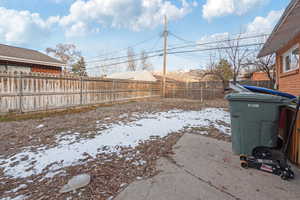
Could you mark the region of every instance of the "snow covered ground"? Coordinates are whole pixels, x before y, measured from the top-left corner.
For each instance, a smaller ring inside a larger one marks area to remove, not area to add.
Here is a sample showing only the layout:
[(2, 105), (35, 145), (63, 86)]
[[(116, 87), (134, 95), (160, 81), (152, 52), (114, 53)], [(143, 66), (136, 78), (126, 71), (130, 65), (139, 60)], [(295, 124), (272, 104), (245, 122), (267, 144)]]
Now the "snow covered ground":
[(25, 195), (21, 195), (17, 196), (13, 198), (8, 197), (6, 198), (0, 200), (23, 200), (27, 198)]
[[(101, 120), (96, 122), (97, 125), (106, 126), (107, 129), (97, 131), (97, 135), (93, 138), (84, 138), (77, 140), (81, 133), (73, 133), (69, 132), (58, 135), (57, 140), (57, 146), (50, 148), (44, 147), (40, 147), (33, 152), (31, 147), (24, 148), (20, 153), (7, 158), (0, 157), (0, 168), (4, 168), (4, 175), (11, 178), (25, 178), (30, 176), (47, 172), (46, 176), (49, 177), (53, 176), (63, 168), (73, 165), (81, 164), (87, 155), (94, 157), (100, 153), (119, 153), (121, 147), (136, 147), (142, 141), (149, 140), (151, 136), (164, 137), (173, 132), (177, 132), (187, 127), (214, 127), (224, 134), (230, 135), (230, 129), (228, 125), (230, 124), (230, 114), (222, 109), (214, 108), (208, 108), (198, 111), (190, 111), (174, 110), (152, 114), (141, 114), (137, 116), (137, 120), (129, 123), (101, 124)], [(203, 134), (206, 134), (204, 130)]]

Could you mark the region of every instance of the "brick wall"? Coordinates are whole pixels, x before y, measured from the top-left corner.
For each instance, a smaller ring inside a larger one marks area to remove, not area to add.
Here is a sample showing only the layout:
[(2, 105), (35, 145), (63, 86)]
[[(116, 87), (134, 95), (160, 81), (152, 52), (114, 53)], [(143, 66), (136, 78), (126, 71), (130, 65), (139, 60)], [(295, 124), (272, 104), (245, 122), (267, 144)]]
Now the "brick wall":
[(252, 81), (266, 81), (270, 80), (266, 72), (254, 72), (251, 78)]
[(300, 94), (300, 72), (299, 74), (300, 62), (299, 64), (299, 68), (293, 71), (287, 72), (283, 72), (283, 64), (282, 55), (292, 47), (298, 43), (300, 46), (300, 33), (297, 37), (292, 40), (286, 45), (276, 53), (276, 72), (278, 89), (281, 91), (293, 94), (299, 96)]
[(26, 73), (33, 72), (56, 74), (56, 75), (61, 73), (63, 68), (59, 67), (45, 66), (32, 64), (26, 63), (15, 62), (9, 61), (0, 60), (0, 71), (13, 72), (22, 72)]
[(31, 67), (31, 72), (47, 73), (54, 74), (60, 74), (62, 72), (61, 68), (51, 67), (45, 67), (33, 66), (35, 67)]

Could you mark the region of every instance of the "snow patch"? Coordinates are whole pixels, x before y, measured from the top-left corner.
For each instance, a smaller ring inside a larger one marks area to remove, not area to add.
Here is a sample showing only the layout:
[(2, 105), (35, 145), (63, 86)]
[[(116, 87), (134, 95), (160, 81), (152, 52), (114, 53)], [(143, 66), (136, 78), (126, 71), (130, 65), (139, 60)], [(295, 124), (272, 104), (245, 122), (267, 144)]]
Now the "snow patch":
[(20, 195), (13, 198), (11, 197), (6, 197), (3, 199), (1, 200), (23, 200), (27, 199), (27, 196), (23, 195)]
[(40, 182), (44, 180), (46, 178), (52, 178), (57, 175), (64, 176), (66, 176), (66, 171), (64, 170), (59, 170), (55, 171), (51, 171), (46, 174), (42, 180), (40, 180)]
[(44, 128), (46, 126), (43, 124), (38, 125), (36, 128), (39, 129)]
[[(164, 137), (173, 132), (177, 132), (187, 127), (213, 127), (219, 130), (223, 133), (230, 135), (230, 114), (222, 109), (214, 108), (208, 108), (198, 111), (190, 111), (174, 110), (152, 114), (142, 114), (143, 118), (126, 124), (122, 123), (117, 123), (109, 125), (108, 129), (97, 131), (97, 135), (93, 138), (88, 138), (76, 139), (80, 133), (69, 134), (57, 137), (57, 146), (47, 149), (46, 146), (38, 149), (38, 151), (32, 151), (30, 147), (25, 148), (23, 151), (9, 158), (0, 158), (0, 168), (3, 168), (5, 176), (16, 178), (23, 178), (38, 174), (45, 172), (50, 172), (49, 176), (54, 175), (50, 173), (68, 166), (82, 164), (82, 160), (88, 155), (94, 157), (100, 153), (119, 153), (120, 146), (133, 148), (139, 145), (141, 141), (149, 140), (151, 136)], [(27, 160), (21, 159), (28, 156)]]
[(64, 133), (64, 132), (56, 136), (56, 143), (60, 144), (61, 145), (65, 145), (70, 144), (76, 141), (79, 136), (80, 138), (80, 133), (74, 132), (76, 133), (68, 133), (70, 132)]
[(17, 187), (5, 193), (15, 193), (22, 189), (24, 189), (28, 186), (26, 184), (22, 184)]

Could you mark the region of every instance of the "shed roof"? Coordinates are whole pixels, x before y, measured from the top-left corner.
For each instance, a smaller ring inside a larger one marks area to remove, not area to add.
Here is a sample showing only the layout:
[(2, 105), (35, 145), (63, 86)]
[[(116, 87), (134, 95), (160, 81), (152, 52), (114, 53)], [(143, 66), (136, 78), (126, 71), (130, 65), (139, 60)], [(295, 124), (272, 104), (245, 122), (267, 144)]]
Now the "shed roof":
[(64, 63), (47, 55), (35, 50), (11, 46), (0, 44), (0, 60), (10, 61), (26, 63), (31, 64), (35, 64), (48, 66), (52, 66), (59, 67), (65, 65)]
[(300, 32), (300, 0), (292, 0), (284, 12), (267, 41), (264, 45), (260, 52), (259, 51), (258, 57), (263, 57), (276, 52), (282, 48), (290, 41), (296, 37)]

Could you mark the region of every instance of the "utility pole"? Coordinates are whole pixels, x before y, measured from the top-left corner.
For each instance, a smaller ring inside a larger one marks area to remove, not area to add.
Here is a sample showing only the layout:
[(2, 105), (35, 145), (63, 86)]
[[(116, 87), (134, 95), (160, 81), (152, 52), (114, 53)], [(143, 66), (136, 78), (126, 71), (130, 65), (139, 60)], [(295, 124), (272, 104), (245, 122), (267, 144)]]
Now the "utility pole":
[(163, 93), (163, 97), (167, 96), (166, 95), (166, 81), (167, 65), (167, 50), (168, 34), (168, 20), (166, 14), (164, 17), (164, 34), (163, 32), (164, 40), (164, 47), (163, 64), (163, 83), (162, 87)]

